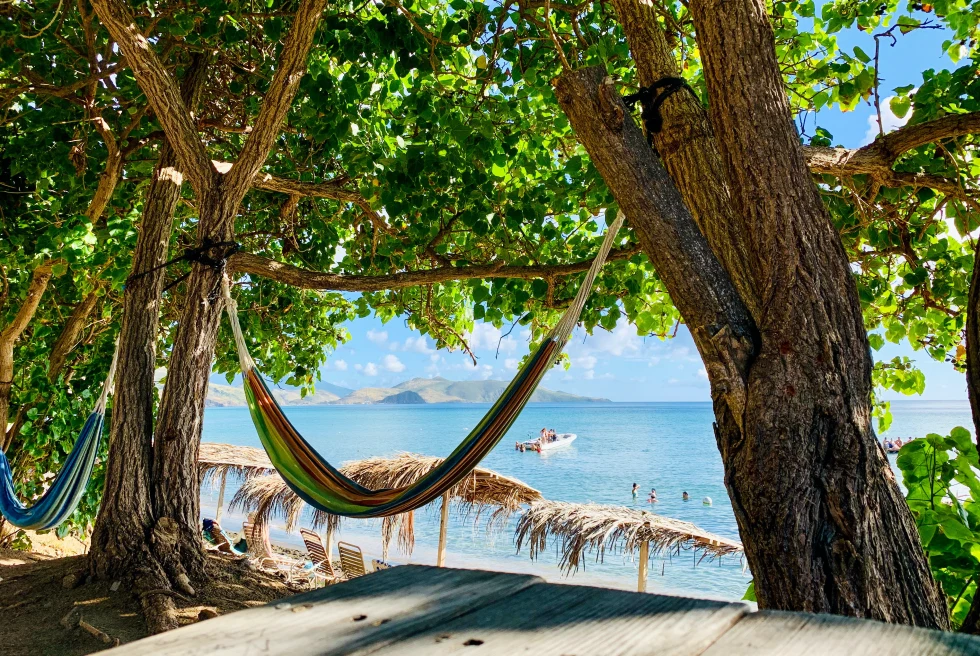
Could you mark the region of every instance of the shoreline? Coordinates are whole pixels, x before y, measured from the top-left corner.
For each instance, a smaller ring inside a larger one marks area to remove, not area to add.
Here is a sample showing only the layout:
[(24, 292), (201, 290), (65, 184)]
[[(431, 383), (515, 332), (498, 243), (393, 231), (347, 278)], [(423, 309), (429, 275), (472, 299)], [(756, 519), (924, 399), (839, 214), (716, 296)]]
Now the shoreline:
[[(533, 561), (528, 557), (502, 558), (496, 555), (481, 556), (455, 552), (449, 547), (446, 554), (446, 566), (463, 569), (477, 569), (539, 576), (549, 583), (598, 587), (635, 592), (637, 586), (636, 573), (631, 577), (615, 577), (592, 572), (586, 567), (566, 576), (551, 562)], [(663, 558), (651, 557), (647, 586), (648, 593), (731, 602), (740, 600), (720, 594), (714, 595), (702, 591), (669, 584), (669, 576), (658, 576), (657, 571)], [(379, 529), (358, 530), (343, 525), (334, 536), (333, 555), (338, 541), (350, 542), (360, 547), (363, 552), (366, 566), (370, 567), (372, 559), (382, 559), (382, 542)], [(401, 553), (393, 543), (387, 559), (392, 565), (411, 564), (435, 566), (437, 550), (434, 546), (416, 543), (411, 556)], [(302, 553), (307, 558), (304, 544), (297, 532), (287, 533), (281, 521), (270, 525), (270, 542), (283, 551)], [(226, 504), (222, 517), (222, 527), (225, 531), (239, 532), (246, 517), (239, 512), (229, 512)], [(216, 508), (216, 495), (202, 491), (201, 502), (202, 517), (214, 517)], [(638, 572), (637, 564), (619, 554), (613, 554), (605, 560), (610, 563), (615, 558), (623, 558), (623, 566)], [(750, 579), (746, 576), (746, 587)]]

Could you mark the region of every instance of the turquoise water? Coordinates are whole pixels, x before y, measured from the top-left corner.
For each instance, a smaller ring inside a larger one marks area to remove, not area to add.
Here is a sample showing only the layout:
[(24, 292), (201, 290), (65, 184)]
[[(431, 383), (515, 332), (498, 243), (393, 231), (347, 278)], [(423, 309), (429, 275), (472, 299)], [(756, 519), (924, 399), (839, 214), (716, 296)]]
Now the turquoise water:
[[(695, 523), (706, 530), (738, 540), (737, 527), (723, 482), (723, 468), (713, 435), (710, 403), (612, 403), (608, 404), (531, 404), (525, 409), (510, 432), (481, 465), (519, 479), (540, 490), (547, 499), (575, 502), (592, 502), (648, 509), (663, 515)], [(314, 447), (334, 463), (405, 451), (446, 456), (490, 407), (484, 403), (413, 406), (314, 406), (285, 408), (292, 422)], [(472, 518), (452, 517), (448, 540), (448, 565), (534, 572), (553, 580), (562, 580), (553, 550), (532, 565), (526, 552), (517, 555), (513, 542), (514, 521), (497, 536), (491, 536)], [(751, 576), (738, 556), (697, 563), (691, 552), (651, 561), (649, 589), (726, 599), (740, 599)], [(947, 431), (956, 425), (971, 426), (967, 402), (897, 402), (893, 404), (894, 423), (888, 435), (902, 437)], [(205, 413), (204, 440), (260, 447), (246, 408), (209, 408)], [(621, 554), (607, 554), (603, 563), (588, 561), (585, 570), (571, 576), (569, 581), (630, 588), (636, 585), (636, 563)], [(393, 551), (391, 561), (433, 563), (438, 534), (438, 502), (434, 511), (416, 513), (416, 549), (411, 558)], [(544, 427), (579, 434), (571, 447), (544, 454), (515, 452), (513, 443)], [(369, 553), (378, 551), (378, 522), (348, 520), (339, 538), (362, 544)], [(656, 487), (660, 501), (652, 506), (645, 501), (651, 487)], [(633, 482), (639, 483), (641, 494), (634, 501), (630, 492)], [(701, 505), (704, 495), (713, 498), (713, 506)], [(212, 492), (204, 501), (206, 510), (216, 497)], [(691, 502), (681, 501), (682, 491), (690, 492)], [(235, 529), (232, 516), (222, 523)], [(290, 541), (282, 532), (273, 538)]]

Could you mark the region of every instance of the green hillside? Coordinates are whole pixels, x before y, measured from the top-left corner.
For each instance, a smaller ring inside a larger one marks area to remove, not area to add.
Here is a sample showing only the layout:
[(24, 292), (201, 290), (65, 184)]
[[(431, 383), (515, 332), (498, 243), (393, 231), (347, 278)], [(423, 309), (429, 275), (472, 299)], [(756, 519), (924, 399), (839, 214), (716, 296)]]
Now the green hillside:
[[(208, 393), (205, 402), (206, 407), (237, 407), (246, 405), (245, 397), (243, 388), (233, 386), (210, 383)], [(331, 392), (318, 390), (315, 394), (301, 397), (299, 390), (272, 389), (272, 393), (279, 403), (284, 406), (297, 405), (323, 405), (337, 401), (339, 396)]]

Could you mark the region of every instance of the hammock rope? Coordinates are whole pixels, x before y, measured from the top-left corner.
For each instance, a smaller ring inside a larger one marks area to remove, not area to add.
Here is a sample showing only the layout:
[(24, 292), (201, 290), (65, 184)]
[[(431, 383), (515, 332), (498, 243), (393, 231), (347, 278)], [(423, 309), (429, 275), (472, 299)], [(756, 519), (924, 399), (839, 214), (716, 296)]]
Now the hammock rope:
[(11, 466), (5, 453), (0, 452), (0, 511), (6, 520), (18, 528), (38, 530), (51, 529), (65, 521), (76, 509), (84, 493), (98, 454), (102, 436), (105, 412), (109, 393), (113, 386), (119, 350), (117, 341), (109, 370), (98, 399), (64, 464), (45, 492), (29, 506), (21, 502), (16, 493)]
[(292, 425), (273, 396), (250, 355), (238, 320), (237, 305), (231, 295), (229, 278), (222, 275), (222, 290), (243, 376), (246, 399), (257, 433), (272, 463), (289, 487), (308, 504), (327, 513), (358, 518), (384, 517), (414, 510), (438, 498), (466, 477), (501, 440), (530, 399), (541, 380), (560, 355), (580, 317), (594, 282), (607, 258), (624, 219), (621, 211), (609, 227), (598, 253), (572, 302), (556, 325), (532, 354), (488, 412), (472, 431), (443, 462), (413, 484), (392, 489), (370, 490), (343, 475), (317, 452)]

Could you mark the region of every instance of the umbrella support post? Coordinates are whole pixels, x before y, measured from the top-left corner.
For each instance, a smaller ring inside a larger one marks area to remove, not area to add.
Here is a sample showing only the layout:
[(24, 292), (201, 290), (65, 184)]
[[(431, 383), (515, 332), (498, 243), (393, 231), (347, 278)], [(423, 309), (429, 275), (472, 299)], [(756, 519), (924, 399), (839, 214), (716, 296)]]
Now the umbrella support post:
[(640, 544), (639, 559), (639, 569), (637, 590), (641, 593), (646, 592), (647, 584), (647, 576), (649, 552), (649, 541), (645, 541)]
[(333, 546), (333, 534), (334, 532), (333, 527), (328, 527), (326, 535), (325, 548), (328, 559), (330, 560)]
[(437, 567), (445, 567), (445, 561), (448, 517), (449, 511), (449, 493), (448, 491), (442, 495), (442, 501), (440, 525), (439, 542), (437, 556)]
[(217, 508), (215, 518), (215, 522), (220, 524), (220, 520), (222, 515), (224, 498), (226, 485), (227, 469), (222, 472), (220, 487), (217, 504)]

